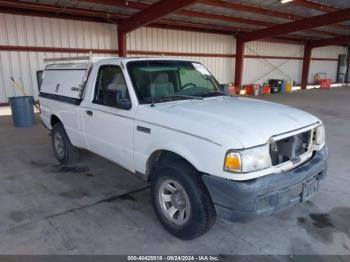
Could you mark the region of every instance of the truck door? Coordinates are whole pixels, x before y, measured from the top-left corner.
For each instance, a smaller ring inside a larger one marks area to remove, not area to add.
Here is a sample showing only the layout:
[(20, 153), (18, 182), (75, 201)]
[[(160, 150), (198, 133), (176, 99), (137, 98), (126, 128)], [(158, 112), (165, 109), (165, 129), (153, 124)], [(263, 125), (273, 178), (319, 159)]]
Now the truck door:
[(125, 101), (124, 106), (129, 101), (131, 106), (129, 93), (122, 70), (119, 65), (101, 65), (98, 70), (96, 81), (93, 92), (93, 97), (92, 102), (83, 103), (81, 107), (82, 132), (89, 150), (115, 162), (129, 170), (134, 171), (133, 160), (133, 127), (135, 111), (133, 107), (129, 108), (127, 106), (121, 107), (117, 101)]

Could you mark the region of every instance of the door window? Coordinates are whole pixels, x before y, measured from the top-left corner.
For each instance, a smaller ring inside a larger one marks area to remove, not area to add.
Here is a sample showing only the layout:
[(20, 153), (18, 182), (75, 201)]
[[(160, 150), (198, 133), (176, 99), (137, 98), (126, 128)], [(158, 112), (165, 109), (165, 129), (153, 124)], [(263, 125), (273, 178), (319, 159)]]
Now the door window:
[(118, 101), (126, 101), (126, 100), (130, 101), (130, 97), (123, 73), (120, 67), (115, 65), (106, 65), (100, 67), (97, 78), (93, 103), (99, 104), (112, 107), (116, 107)]

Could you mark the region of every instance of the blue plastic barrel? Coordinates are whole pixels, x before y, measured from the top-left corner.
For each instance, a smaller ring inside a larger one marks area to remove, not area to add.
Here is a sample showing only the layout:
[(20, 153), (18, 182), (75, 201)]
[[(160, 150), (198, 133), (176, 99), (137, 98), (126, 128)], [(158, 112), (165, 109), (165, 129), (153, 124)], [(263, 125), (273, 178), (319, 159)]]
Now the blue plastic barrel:
[(10, 97), (9, 99), (9, 103), (11, 107), (12, 115), (13, 122), (15, 127), (29, 127), (34, 125), (35, 124), (34, 113), (34, 97), (32, 96), (20, 96), (16, 97)]
[(281, 93), (285, 93), (287, 81), (283, 81), (283, 83), (281, 85), (280, 91)]

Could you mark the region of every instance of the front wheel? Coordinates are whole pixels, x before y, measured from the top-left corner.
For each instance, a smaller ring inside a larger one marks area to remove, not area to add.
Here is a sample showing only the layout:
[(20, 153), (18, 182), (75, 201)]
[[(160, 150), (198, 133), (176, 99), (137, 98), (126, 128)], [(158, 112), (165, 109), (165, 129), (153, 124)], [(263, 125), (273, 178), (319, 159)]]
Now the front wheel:
[(164, 164), (157, 168), (151, 186), (151, 191), (152, 203), (156, 214), (159, 220), (168, 232), (181, 239), (186, 240), (193, 239), (200, 236), (209, 230), (214, 223), (216, 217), (215, 210), (207, 190), (204, 185), (198, 172), (190, 165), (184, 161), (179, 160), (175, 160)]

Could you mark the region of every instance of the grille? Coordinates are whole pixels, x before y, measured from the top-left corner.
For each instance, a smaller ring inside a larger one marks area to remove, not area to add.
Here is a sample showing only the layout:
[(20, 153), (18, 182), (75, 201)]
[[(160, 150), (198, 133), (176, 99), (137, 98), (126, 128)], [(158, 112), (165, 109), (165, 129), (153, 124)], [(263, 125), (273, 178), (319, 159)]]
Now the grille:
[(308, 151), (311, 139), (311, 130), (306, 132), (305, 132), (276, 141), (270, 144), (270, 155), (273, 166), (278, 165), (284, 163), (288, 161), (292, 161), (294, 163), (299, 162), (300, 156)]

